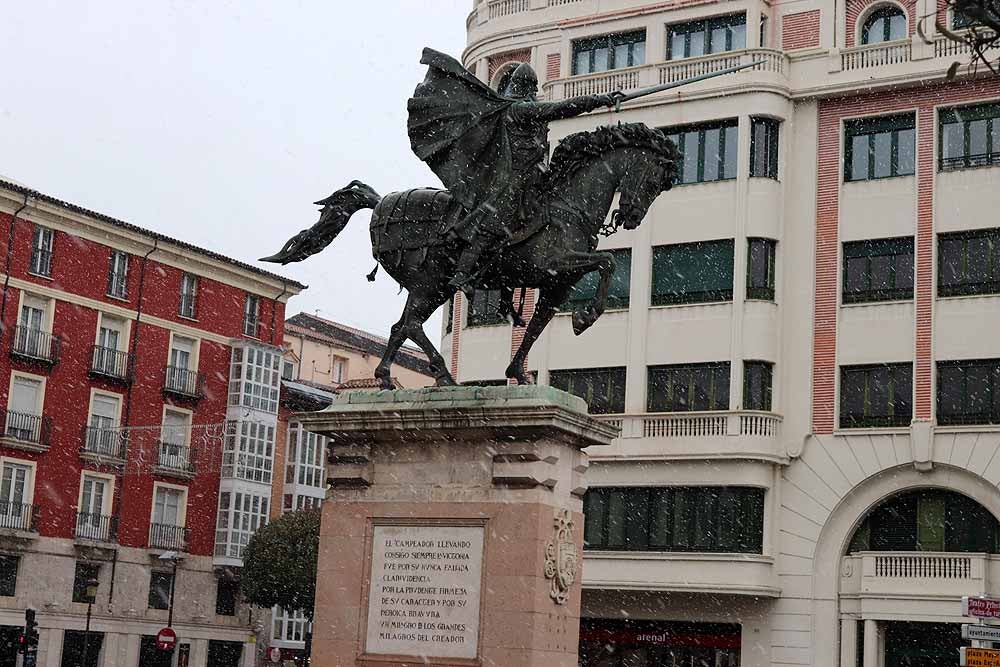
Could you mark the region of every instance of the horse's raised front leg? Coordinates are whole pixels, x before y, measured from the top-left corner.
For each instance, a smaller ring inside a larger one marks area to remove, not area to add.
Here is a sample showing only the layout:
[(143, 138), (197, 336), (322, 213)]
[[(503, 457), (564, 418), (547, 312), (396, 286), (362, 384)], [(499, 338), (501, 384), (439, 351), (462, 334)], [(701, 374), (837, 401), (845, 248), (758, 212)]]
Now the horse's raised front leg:
[(575, 309), (573, 315), (573, 332), (578, 336), (592, 326), (605, 310), (606, 300), (615, 268), (615, 262), (612, 254), (607, 252), (590, 252), (570, 251), (556, 258), (551, 267), (554, 272), (579, 272), (583, 274), (597, 270), (600, 274), (600, 281), (596, 295), (589, 303), (582, 307)]
[(541, 290), (541, 295), (525, 331), (524, 336), (505, 373), (506, 377), (515, 379), (518, 384), (531, 384), (525, 372), (525, 364), (529, 351), (542, 332), (549, 323), (556, 312), (560, 304), (564, 302), (569, 292), (570, 285), (556, 287), (552, 287)]

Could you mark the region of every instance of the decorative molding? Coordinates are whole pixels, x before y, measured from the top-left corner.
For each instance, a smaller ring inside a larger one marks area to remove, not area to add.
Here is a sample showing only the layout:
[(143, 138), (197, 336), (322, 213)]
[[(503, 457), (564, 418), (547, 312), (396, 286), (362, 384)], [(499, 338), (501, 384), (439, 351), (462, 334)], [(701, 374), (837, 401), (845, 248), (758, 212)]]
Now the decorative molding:
[(554, 521), (554, 535), (547, 545), (545, 552), (546, 557), (544, 569), (545, 578), (551, 580), (550, 591), (550, 596), (558, 606), (566, 604), (572, 586), (576, 579), (580, 557), (577, 551), (574, 533), (574, 524), (570, 510), (566, 509), (556, 510)]

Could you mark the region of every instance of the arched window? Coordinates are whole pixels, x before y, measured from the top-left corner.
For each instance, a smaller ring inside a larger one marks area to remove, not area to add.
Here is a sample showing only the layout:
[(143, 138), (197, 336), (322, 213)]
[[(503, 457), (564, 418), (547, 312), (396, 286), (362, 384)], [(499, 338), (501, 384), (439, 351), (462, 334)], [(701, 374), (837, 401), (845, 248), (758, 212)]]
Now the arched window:
[(883, 501), (869, 512), (853, 536), (848, 552), (869, 551), (910, 551), (998, 553), (998, 521), (984, 506), (959, 493), (937, 489), (922, 489), (899, 493)]
[(903, 39), (907, 36), (906, 16), (903, 10), (893, 5), (887, 5), (872, 12), (868, 17), (862, 27), (861, 44), (873, 44)]

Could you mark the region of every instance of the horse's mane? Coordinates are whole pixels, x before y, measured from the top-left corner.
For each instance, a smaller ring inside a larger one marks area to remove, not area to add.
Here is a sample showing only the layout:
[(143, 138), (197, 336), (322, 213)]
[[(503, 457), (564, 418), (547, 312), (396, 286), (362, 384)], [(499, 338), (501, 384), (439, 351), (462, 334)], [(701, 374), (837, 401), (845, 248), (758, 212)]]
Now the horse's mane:
[(547, 184), (549, 185), (566, 180), (580, 169), (611, 150), (626, 147), (648, 148), (672, 160), (676, 160), (679, 156), (674, 146), (660, 130), (651, 128), (641, 123), (620, 124), (613, 126), (602, 126), (592, 131), (584, 131), (569, 135), (559, 142), (551, 158)]

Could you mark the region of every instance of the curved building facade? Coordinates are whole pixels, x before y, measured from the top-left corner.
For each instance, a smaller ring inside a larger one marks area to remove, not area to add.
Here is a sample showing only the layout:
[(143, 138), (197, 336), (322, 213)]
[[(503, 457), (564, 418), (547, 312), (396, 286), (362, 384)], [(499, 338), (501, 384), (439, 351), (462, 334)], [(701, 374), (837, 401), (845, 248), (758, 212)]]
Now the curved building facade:
[[(594, 413), (622, 427), (613, 447), (593, 452), (586, 512), (581, 664), (591, 667), (662, 665), (886, 665), (951, 663), (960, 644), (960, 596), (1000, 591), (997, 524), (1000, 509), (1000, 233), (993, 212), (1000, 204), (1000, 79), (967, 73), (946, 81), (948, 66), (970, 55), (934, 31), (935, 20), (961, 30), (966, 21), (937, 0), (732, 0), (483, 0), (470, 13), (464, 63), (484, 81), (498, 87), (517, 63), (530, 62), (539, 74), (544, 99), (639, 89), (749, 62), (753, 68), (552, 125), (551, 140), (607, 123), (640, 122), (666, 130), (684, 154), (679, 184), (658, 198), (640, 227), (601, 240), (618, 261), (609, 310), (586, 334), (574, 338), (569, 317), (560, 313), (531, 353), (527, 365), (539, 380), (585, 396)], [(490, 294), (456, 298), (442, 328), (442, 350), (460, 381), (498, 381), (524, 331), (492, 315)], [(574, 295), (585, 300), (593, 286), (585, 278)]]

